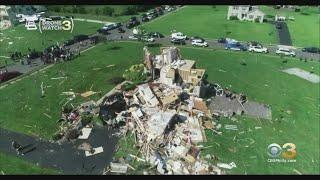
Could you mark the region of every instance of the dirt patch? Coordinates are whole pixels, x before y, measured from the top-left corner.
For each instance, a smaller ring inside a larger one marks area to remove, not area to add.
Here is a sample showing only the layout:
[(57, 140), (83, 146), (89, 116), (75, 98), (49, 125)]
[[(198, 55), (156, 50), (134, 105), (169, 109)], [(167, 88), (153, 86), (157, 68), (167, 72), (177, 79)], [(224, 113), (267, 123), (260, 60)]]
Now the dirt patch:
[(307, 71), (305, 71), (299, 68), (288, 68), (290, 69), (283, 70), (283, 72), (293, 75), (295, 75), (308, 81), (314, 83), (319, 83), (320, 81), (320, 77), (318, 75), (311, 73)]

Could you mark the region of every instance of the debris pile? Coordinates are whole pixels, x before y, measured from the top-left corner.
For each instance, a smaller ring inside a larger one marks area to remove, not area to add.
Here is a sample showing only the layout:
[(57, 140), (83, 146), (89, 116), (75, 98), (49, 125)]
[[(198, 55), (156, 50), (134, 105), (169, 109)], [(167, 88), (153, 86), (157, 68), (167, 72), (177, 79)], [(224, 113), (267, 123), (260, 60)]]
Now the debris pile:
[[(144, 47), (145, 57), (145, 65), (152, 77), (152, 81), (138, 85), (133, 91), (125, 91), (121, 94), (115, 94), (109, 97), (111, 100), (106, 100), (104, 104), (109, 106), (105, 110), (111, 111), (102, 117), (112, 125), (123, 123), (120, 126), (120, 135), (124, 135), (130, 132), (134, 134), (136, 147), (138, 147), (141, 158), (155, 168), (158, 174), (222, 174), (225, 172), (202, 157), (200, 159), (201, 147), (196, 145), (207, 140), (204, 132), (204, 128), (215, 129), (212, 119), (210, 111), (205, 100), (201, 98), (201, 92), (205, 70), (195, 68), (195, 61), (182, 59), (178, 48), (174, 47), (169, 47), (161, 49), (162, 55), (152, 56), (148, 50)], [(127, 171), (127, 165), (114, 163), (109, 166), (109, 171), (113, 172), (124, 173)], [(112, 105), (116, 102), (123, 108), (116, 108), (118, 112), (112, 112)], [(122, 95), (122, 98), (114, 98), (113, 97)], [(117, 99), (117, 101), (111, 101), (113, 99)], [(121, 104), (125, 101), (125, 105)]]

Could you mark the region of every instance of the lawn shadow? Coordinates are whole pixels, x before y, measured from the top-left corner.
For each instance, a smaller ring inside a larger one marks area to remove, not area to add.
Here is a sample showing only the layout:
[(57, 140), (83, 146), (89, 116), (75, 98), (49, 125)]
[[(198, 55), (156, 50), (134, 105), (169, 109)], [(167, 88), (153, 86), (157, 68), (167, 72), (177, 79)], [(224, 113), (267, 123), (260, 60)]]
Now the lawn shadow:
[(110, 48), (107, 48), (108, 52), (110, 50), (118, 50), (123, 48), (119, 46), (114, 46)]

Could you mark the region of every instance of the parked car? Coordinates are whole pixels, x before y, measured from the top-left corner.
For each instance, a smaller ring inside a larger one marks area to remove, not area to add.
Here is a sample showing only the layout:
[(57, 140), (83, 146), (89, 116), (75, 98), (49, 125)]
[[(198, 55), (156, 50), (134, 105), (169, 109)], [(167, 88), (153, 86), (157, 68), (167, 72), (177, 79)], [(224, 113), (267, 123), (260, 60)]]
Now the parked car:
[(10, 72), (0, 72), (0, 81), (1, 83), (7, 81), (23, 74), (17, 71), (12, 71)]
[(186, 40), (187, 38), (187, 36), (180, 32), (176, 32), (178, 33), (172, 33), (171, 36), (172, 39), (181, 39)]
[(111, 24), (105, 24), (102, 28), (102, 29), (107, 31), (110, 30), (114, 29), (115, 25), (113, 23)]
[(278, 29), (282, 29), (282, 27), (281, 23), (276, 23), (276, 28)]
[(136, 20), (137, 21), (129, 21), (126, 25), (127, 29), (128, 27), (129, 29), (138, 25), (140, 25), (140, 21)]
[(282, 54), (288, 56), (292, 56), (292, 57), (296, 56), (295, 52), (287, 48), (279, 48), (276, 50), (276, 54), (278, 55)]
[(219, 38), (218, 41), (218, 43), (226, 43), (226, 38)]
[(248, 51), (253, 52), (264, 53), (268, 53), (268, 49), (260, 45), (254, 45), (256, 46), (252, 45), (249, 45), (248, 50)]
[(163, 38), (164, 36), (164, 35), (158, 32), (150, 32), (149, 35), (150, 37), (157, 38)]
[(307, 48), (303, 48), (302, 51), (304, 52), (315, 53), (320, 54), (320, 48), (314, 47), (305, 47)]
[(128, 20), (131, 21), (138, 21), (137, 17), (133, 16)]
[(98, 28), (97, 32), (105, 35), (111, 34), (107, 31), (109, 30), (99, 29)]
[(138, 40), (139, 38), (135, 36), (128, 36), (129, 39), (134, 40)]
[(118, 33), (125, 33), (125, 30), (121, 27), (118, 28)]
[(141, 16), (141, 20), (142, 22), (146, 22), (150, 20), (149, 19), (147, 15), (146, 14), (142, 14)]
[(181, 45), (185, 45), (186, 44), (184, 39), (180, 39), (172, 38), (171, 41), (171, 43)]
[(225, 45), (225, 49), (228, 50), (242, 51), (246, 51), (247, 49), (245, 46), (239, 43), (226, 43)]
[(206, 42), (202, 39), (193, 39), (191, 44), (194, 46), (207, 47), (208, 47), (208, 43)]
[(156, 40), (154, 38), (146, 36), (147, 37), (142, 37), (141, 40), (147, 42), (153, 42)]

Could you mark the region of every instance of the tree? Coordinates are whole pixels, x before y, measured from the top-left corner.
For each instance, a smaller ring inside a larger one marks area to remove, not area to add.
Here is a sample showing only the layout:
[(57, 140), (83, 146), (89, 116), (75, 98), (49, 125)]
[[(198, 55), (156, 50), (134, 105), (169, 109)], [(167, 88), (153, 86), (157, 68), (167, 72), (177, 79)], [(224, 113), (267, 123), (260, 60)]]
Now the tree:
[(103, 10), (102, 9), (104, 15), (108, 16), (112, 16), (115, 10), (113, 9), (115, 8), (108, 7), (104, 7)]
[(101, 10), (98, 8), (95, 9), (95, 14), (98, 15), (101, 13)]
[(123, 15), (132, 15), (137, 14), (138, 10), (137, 10), (136, 6), (129, 6), (125, 8), (122, 14)]
[(62, 11), (61, 10), (61, 9), (59, 6), (55, 6), (53, 9), (53, 11), (58, 12)]
[(78, 9), (75, 7), (72, 8), (72, 13), (78, 13)]
[(87, 12), (85, 8), (86, 7), (80, 7), (78, 12), (81, 14), (86, 14)]

